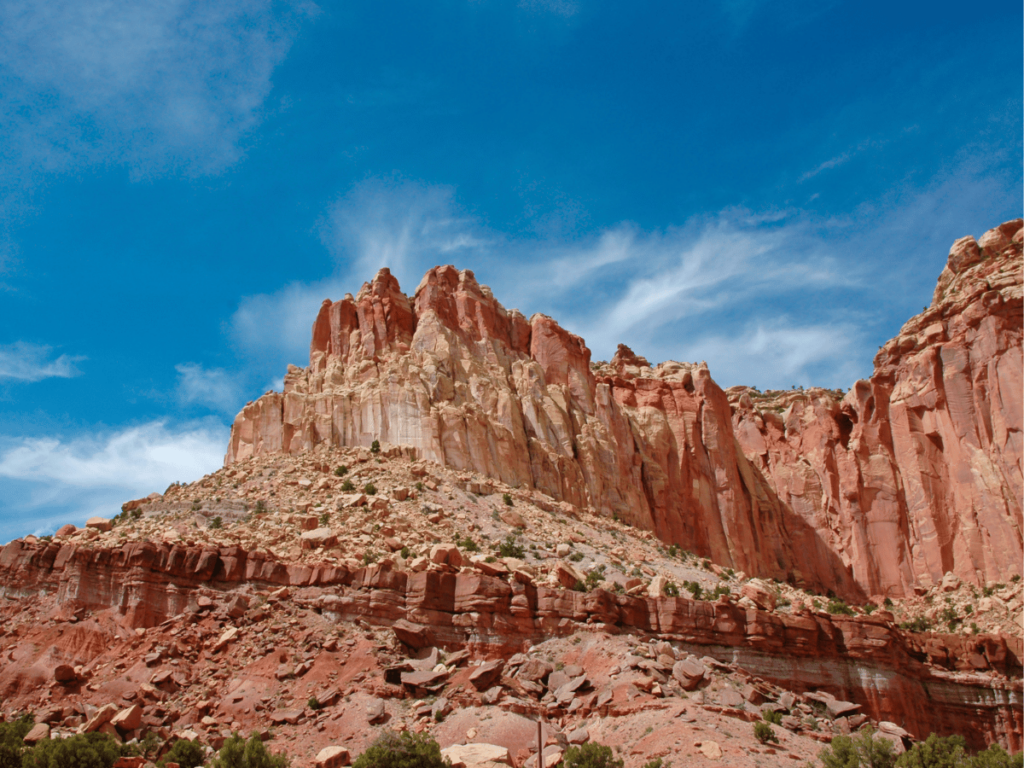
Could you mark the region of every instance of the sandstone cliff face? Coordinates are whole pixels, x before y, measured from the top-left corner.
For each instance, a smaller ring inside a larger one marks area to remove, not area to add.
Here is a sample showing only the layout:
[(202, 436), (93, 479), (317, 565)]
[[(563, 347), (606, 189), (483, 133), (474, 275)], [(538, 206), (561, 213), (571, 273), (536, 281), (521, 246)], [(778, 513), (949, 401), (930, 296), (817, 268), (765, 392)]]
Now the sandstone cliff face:
[(821, 390), (775, 397), (765, 411), (756, 393), (736, 391), (731, 399), (711, 378), (707, 366), (670, 362), (652, 367), (623, 346), (609, 364), (593, 365), (584, 342), (541, 314), (528, 319), (501, 306), (471, 272), (441, 266), (428, 272), (410, 300), (387, 270), (340, 302), (325, 301), (315, 321), (308, 368), (289, 367), (283, 394), (270, 393), (245, 407), (235, 420), (225, 463), (273, 452), (298, 453), (320, 444), (368, 446), (373, 440), (411, 447), (418, 457), (542, 491), (562, 501), (654, 531), (661, 539), (749, 573), (801, 582), (853, 598), (882, 594), (899, 595), (953, 572), (971, 584), (1004, 578), (1022, 570), (1022, 489), (1021, 220), (955, 244), (929, 310), (913, 319), (877, 355), (875, 374), (840, 398)]
[(234, 589), (285, 585), (295, 590), (293, 598), (335, 622), (359, 620), (393, 628), (400, 640), (416, 648), (434, 645), (509, 656), (547, 638), (569, 636), (578, 631), (653, 634), (700, 655), (707, 653), (738, 664), (748, 672), (802, 691), (824, 691), (861, 705), (875, 719), (897, 721), (921, 739), (931, 732), (960, 732), (977, 748), (998, 741), (1013, 751), (1021, 749), (1024, 718), (1021, 709), (1021, 640), (999, 636), (908, 635), (893, 627), (891, 615), (881, 611), (871, 616), (836, 616), (805, 610), (795, 615), (778, 614), (719, 601), (714, 603), (669, 597), (633, 597), (600, 590), (584, 593), (538, 585), (517, 577), (505, 580), (472, 568), (445, 567), (415, 573), (397, 570), (391, 560), (356, 569), (324, 563), (312, 566), (282, 563), (262, 552), (249, 552), (239, 547), (192, 547), (182, 544), (135, 542), (116, 548), (91, 548), (66, 544), (14, 542), (0, 549), (0, 597), (33, 600), (54, 596), (66, 616), (82, 611), (115, 610), (131, 628), (155, 627), (175, 616), (195, 616), (199, 590), (221, 603), (230, 601)]
[(856, 582), (870, 594), (903, 594), (914, 587), (935, 585), (948, 571), (973, 584), (1003, 580), (1022, 571), (1022, 378), (1021, 221), (1017, 219), (987, 233), (977, 243), (970, 237), (955, 242), (929, 308), (911, 320), (877, 354), (872, 379), (858, 382), (841, 400), (827, 392), (790, 393), (773, 401), (774, 409), (761, 410), (751, 393), (737, 393), (734, 428), (747, 459), (769, 479), (782, 500), (851, 568)]

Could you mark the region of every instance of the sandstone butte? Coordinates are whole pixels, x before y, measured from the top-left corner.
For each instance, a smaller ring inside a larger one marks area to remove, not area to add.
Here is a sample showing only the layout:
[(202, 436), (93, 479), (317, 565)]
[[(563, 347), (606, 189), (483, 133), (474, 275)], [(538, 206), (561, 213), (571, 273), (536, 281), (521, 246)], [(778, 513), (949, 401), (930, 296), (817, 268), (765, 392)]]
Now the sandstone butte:
[(653, 367), (622, 345), (610, 363), (594, 363), (584, 342), (541, 313), (529, 318), (504, 308), (470, 271), (444, 266), (429, 270), (410, 299), (385, 268), (355, 296), (324, 302), (314, 322), (308, 368), (289, 366), (282, 393), (270, 392), (245, 406), (233, 423), (225, 464), (275, 452), (300, 453), (319, 445), (369, 446), (373, 440), (407, 447), (419, 458), (493, 477), (509, 485), (536, 489), (599, 516), (616, 517), (724, 566), (861, 600), (868, 596), (903, 596), (939, 583), (947, 573), (976, 586), (1019, 575), (1024, 567), (1022, 448), (1022, 221), (1018, 219), (953, 244), (929, 307), (909, 321), (874, 357), (874, 374), (843, 393), (819, 390), (762, 393), (743, 387), (722, 391), (704, 364), (665, 362)]
[[(314, 324), (309, 368), (289, 368), (284, 394), (270, 393), (246, 406), (235, 422), (224, 468), (195, 482), (127, 503), (119, 518), (60, 528), (51, 540), (26, 537), (0, 548), (0, 718), (34, 710), (33, 740), (97, 728), (117, 738), (196, 738), (215, 748), (234, 731), (258, 731), (272, 749), (319, 768), (345, 764), (385, 729), (428, 731), (463, 764), (529, 766), (536, 718), (543, 714), (552, 755), (588, 739), (614, 745), (632, 768), (660, 756), (697, 766), (787, 764), (814, 758), (822, 743), (871, 723), (899, 749), (931, 732), (964, 734), (973, 749), (997, 742), (1014, 752), (1024, 747), (1024, 632), (1021, 529), (1022, 221), (955, 242), (930, 306), (878, 352), (874, 375), (844, 395), (826, 390), (771, 392), (716, 386), (705, 365), (648, 362), (622, 347), (609, 363), (591, 363), (585, 344), (548, 318), (505, 311), (469, 272), (435, 267), (409, 300), (385, 270), (355, 296), (324, 304)], [(775, 746), (756, 743), (749, 724), (769, 709), (784, 713)], [(520, 555), (487, 557), (466, 532), (498, 555), (502, 539), (519, 541)], [(907, 631), (900, 619), (941, 620), (938, 631)], [(825, 607), (827, 590), (846, 596), (852, 606)]]

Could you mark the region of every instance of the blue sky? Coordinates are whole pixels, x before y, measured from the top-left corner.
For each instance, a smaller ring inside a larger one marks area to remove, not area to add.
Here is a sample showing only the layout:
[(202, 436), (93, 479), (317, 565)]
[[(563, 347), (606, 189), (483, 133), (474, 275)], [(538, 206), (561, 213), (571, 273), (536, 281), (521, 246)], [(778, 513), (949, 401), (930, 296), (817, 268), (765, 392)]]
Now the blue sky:
[(596, 359), (608, 359), (621, 340), (652, 360), (706, 360), (719, 384), (848, 386), (871, 372), (871, 356), (929, 299), (951, 241), (1021, 215), (1021, 3), (768, 2), (760, 0), (613, 3), (596, 0), (442, 0), (432, 3), (113, 0), (8, 0), (0, 6), (0, 540), (116, 511), (122, 501), (209, 473), (221, 463), (231, 419), (243, 403), (279, 383), (287, 362), (305, 364), (311, 322), (323, 297), (340, 298), (387, 264), (410, 294), (427, 268), (444, 262), (472, 269), (506, 306), (549, 314), (587, 339)]

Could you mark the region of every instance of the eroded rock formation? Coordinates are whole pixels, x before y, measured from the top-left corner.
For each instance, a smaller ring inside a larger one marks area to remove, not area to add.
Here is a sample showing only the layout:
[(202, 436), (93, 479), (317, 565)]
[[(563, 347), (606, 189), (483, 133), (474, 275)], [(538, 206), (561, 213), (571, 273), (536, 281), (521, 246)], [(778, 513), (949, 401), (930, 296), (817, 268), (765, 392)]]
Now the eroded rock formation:
[(903, 593), (952, 573), (977, 585), (1022, 573), (1022, 491), (1021, 219), (987, 232), (978, 243), (968, 237), (954, 244), (931, 306), (880, 351), (871, 380), (857, 382), (845, 397), (819, 390), (760, 398), (756, 392), (723, 392), (704, 365), (669, 362), (652, 367), (623, 346), (609, 364), (593, 365), (585, 342), (539, 313), (529, 319), (502, 307), (471, 272), (440, 266), (428, 272), (410, 300), (385, 269), (355, 295), (323, 304), (314, 324), (309, 367), (289, 367), (283, 394), (269, 393), (245, 407), (235, 420), (225, 463), (271, 452), (298, 453), (320, 444), (368, 446), (373, 440), (410, 447), (418, 457), (542, 491), (562, 500), (655, 532), (660, 538), (746, 572), (804, 583), (851, 597)]
[(498, 578), (474, 569), (441, 568), (413, 573), (397, 570), (391, 560), (353, 570), (343, 566), (286, 564), (239, 547), (190, 547), (184, 544), (136, 542), (115, 549), (16, 541), (0, 550), (0, 596), (25, 600), (54, 595), (63, 612), (115, 610), (131, 628), (153, 627), (171, 618), (200, 612), (197, 593), (214, 594), (217, 603), (231, 603), (233, 590), (284, 586), (292, 589), (291, 597), (334, 621), (357, 620), (393, 628), (398, 638), (411, 647), (468, 648), (480, 655), (499, 653), (504, 658), (551, 637), (565, 637), (578, 631), (649, 634), (677, 642), (699, 655), (711, 653), (769, 681), (778, 681), (796, 691), (824, 691), (861, 705), (873, 718), (896, 721), (920, 738), (931, 732), (961, 732), (977, 747), (997, 740), (1016, 752), (1022, 745), (1021, 639), (1000, 636), (908, 635), (893, 626), (891, 615), (881, 611), (871, 616), (836, 616), (805, 610), (790, 616), (720, 601), (714, 603), (673, 597), (635, 597), (598, 590), (586, 593), (539, 585), (526, 578)]

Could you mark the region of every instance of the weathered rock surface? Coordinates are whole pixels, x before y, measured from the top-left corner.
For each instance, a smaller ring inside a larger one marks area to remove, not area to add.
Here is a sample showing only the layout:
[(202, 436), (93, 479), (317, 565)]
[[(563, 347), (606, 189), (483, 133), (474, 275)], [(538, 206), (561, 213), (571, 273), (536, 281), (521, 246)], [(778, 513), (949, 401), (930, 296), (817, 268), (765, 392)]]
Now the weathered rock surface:
[[(915, 733), (969, 732), (980, 741), (1000, 739), (1019, 750), (1024, 722), (1018, 703), (1022, 695), (1020, 639), (1001, 636), (915, 635), (903, 633), (885, 616), (844, 616), (804, 611), (792, 616), (745, 608), (730, 603), (618, 595), (600, 589), (585, 593), (519, 581), (514, 573), (506, 580), (471, 571), (396, 571), (389, 560), (365, 567), (287, 565), (237, 547), (213, 549), (139, 541), (116, 549), (91, 549), (68, 544), (15, 541), (0, 550), (0, 593), (29, 597), (46, 593), (89, 610), (114, 609), (135, 627), (152, 627), (188, 610), (190, 588), (229, 590), (245, 584), (282, 585), (270, 595), (284, 595), (339, 619), (393, 627), (400, 638), (448, 648), (466, 647), (507, 657), (542, 639), (568, 635), (582, 628), (603, 628), (616, 632), (653, 633), (698, 649), (724, 649), (743, 668), (768, 680), (784, 681), (790, 689), (827, 691), (838, 700), (859, 704), (877, 719), (898, 719)], [(448, 672), (402, 672), (399, 679), (417, 689), (444, 684)], [(566, 687), (566, 705), (587, 678), (567, 678), (581, 670), (568, 667), (561, 673), (551, 673), (547, 686)], [(705, 665), (691, 661), (663, 667), (685, 686), (706, 673)], [(94, 730), (113, 719), (120, 709), (112, 704), (96, 713), (84, 727)], [(232, 626), (210, 645), (210, 653), (245, 636)], [(473, 668), (492, 685), (502, 664)], [(547, 667), (526, 666), (523, 677), (544, 677)], [(164, 683), (174, 684), (173, 674), (166, 669)]]
[(846, 596), (899, 595), (939, 581), (947, 571), (974, 585), (1005, 578), (1024, 569), (1022, 480), (1021, 221), (955, 244), (930, 307), (880, 350), (872, 379), (856, 383), (844, 398), (820, 389), (765, 398), (742, 387), (727, 394), (712, 379), (706, 366), (671, 362), (652, 367), (623, 346), (609, 364), (592, 364), (584, 342), (541, 314), (528, 319), (501, 306), (471, 272), (442, 266), (429, 271), (411, 299), (384, 269), (354, 297), (324, 303), (315, 322), (308, 368), (289, 367), (283, 393), (270, 393), (245, 407), (234, 422), (225, 463), (274, 452), (299, 453), (320, 444), (368, 446), (376, 438), (422, 459), (487, 475), (512, 485), (538, 489), (566, 503), (652, 531), (661, 539), (748, 573), (803, 583)]

